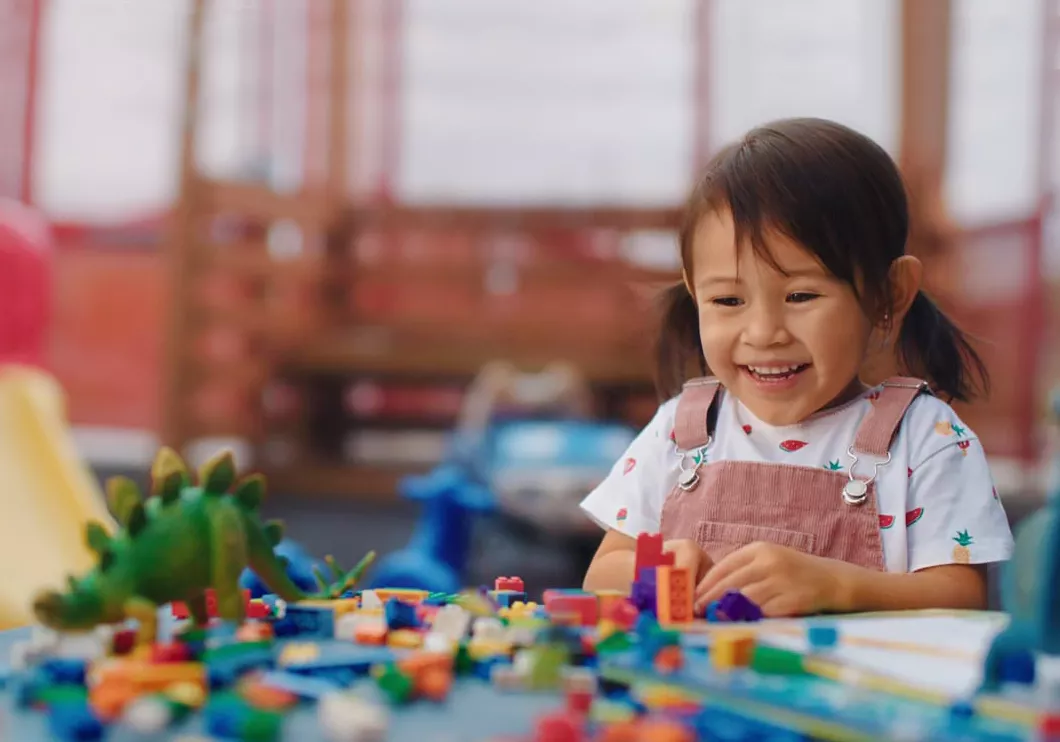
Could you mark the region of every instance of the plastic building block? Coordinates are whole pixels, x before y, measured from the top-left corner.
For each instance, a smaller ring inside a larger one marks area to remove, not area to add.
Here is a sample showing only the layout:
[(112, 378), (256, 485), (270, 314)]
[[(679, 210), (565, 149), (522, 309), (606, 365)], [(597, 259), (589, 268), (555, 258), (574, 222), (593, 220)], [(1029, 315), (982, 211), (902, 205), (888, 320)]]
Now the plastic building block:
[(385, 742), (390, 725), (386, 708), (347, 692), (332, 692), (320, 698), (317, 707), (317, 718), (324, 738), (330, 742)]
[(258, 682), (268, 687), (285, 691), (304, 699), (319, 699), (338, 690), (338, 685), (324, 678), (310, 676), (298, 673), (282, 671), (268, 671), (259, 676)]
[(662, 535), (658, 533), (652, 534), (642, 533), (637, 536), (635, 551), (635, 560), (634, 575), (638, 577), (644, 569), (653, 569), (659, 566), (673, 566), (675, 557), (671, 552), (664, 553), (662, 549), (663, 542)]
[(838, 644), (839, 638), (837, 629), (834, 626), (825, 624), (812, 624), (807, 630), (807, 638), (811, 648), (816, 650), (833, 648)]
[(527, 599), (527, 593), (519, 591), (499, 591), (495, 590), (489, 592), (490, 598), (496, 602), (501, 607), (509, 607), (517, 602), (525, 603)]
[(415, 606), (405, 602), (395, 597), (390, 597), (385, 604), (384, 611), (387, 625), (390, 630), (412, 628), (416, 628), (419, 624), (417, 619)]
[(122, 715), (122, 723), (141, 735), (157, 734), (166, 728), (170, 723), (173, 717), (169, 704), (157, 697), (144, 697), (133, 700), (125, 709)]
[(750, 664), (755, 648), (755, 640), (753, 635), (739, 632), (725, 633), (719, 633), (714, 636), (710, 652), (710, 657), (714, 668), (721, 670), (726, 670), (738, 667), (745, 667)]
[(781, 648), (758, 644), (752, 653), (750, 665), (751, 669), (759, 673), (766, 674), (793, 675), (807, 675), (804, 664), (804, 657), (799, 653)]
[(388, 665), (377, 675), (376, 680), (379, 688), (393, 704), (405, 703), (411, 699), (413, 691), (413, 681), (411, 677), (393, 665)]
[(752, 622), (760, 620), (763, 615), (760, 607), (737, 590), (730, 590), (720, 599), (711, 603), (707, 610), (707, 620), (723, 622)]
[(583, 731), (583, 724), (578, 715), (567, 712), (555, 712), (540, 717), (536, 723), (532, 742), (583, 742), (586, 738)]
[(693, 598), (694, 586), (692, 582), (692, 577), (688, 569), (664, 565), (656, 568), (656, 611), (660, 623), (669, 624), (679, 624), (690, 623), (693, 619)]
[(643, 571), (638, 579), (632, 585), (630, 596), (630, 601), (639, 613), (655, 616), (657, 609), (657, 590), (654, 569)]
[(519, 577), (499, 577), (495, 579), (494, 591), (500, 591), (525, 592), (524, 581)]
[(70, 742), (86, 742), (102, 739), (105, 727), (84, 698), (53, 704), (49, 707), (48, 716), (48, 722), (53, 735), (60, 740), (66, 740)]
[(543, 595), (543, 601), (547, 612), (555, 620), (557, 616), (568, 614), (573, 616), (575, 625), (590, 626), (597, 624), (599, 616), (599, 606), (597, 597), (591, 593), (574, 593), (567, 591), (559, 591), (547, 590)]

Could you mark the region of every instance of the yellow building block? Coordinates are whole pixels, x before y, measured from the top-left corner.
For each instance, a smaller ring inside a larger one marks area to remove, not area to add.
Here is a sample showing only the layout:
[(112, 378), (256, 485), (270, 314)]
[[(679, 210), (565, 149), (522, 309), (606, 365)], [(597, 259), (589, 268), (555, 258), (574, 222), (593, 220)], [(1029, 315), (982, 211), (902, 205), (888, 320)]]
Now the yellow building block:
[(623, 601), (628, 599), (627, 593), (617, 590), (601, 590), (594, 592), (598, 600), (599, 608), (599, 615), (603, 616), (607, 616), (614, 607)]
[(423, 635), (415, 630), (403, 629), (389, 631), (387, 638), (387, 644), (392, 647), (414, 649), (420, 648), (423, 644)]
[(390, 588), (386, 589), (373, 589), (376, 595), (384, 605), (390, 598), (396, 598), (404, 602), (412, 604), (421, 604), (429, 595), (429, 591), (407, 588)]
[(752, 633), (734, 631), (732, 632), (719, 632), (714, 635), (709, 652), (714, 669), (725, 670), (735, 667), (743, 667), (749, 665), (755, 644), (755, 639)]

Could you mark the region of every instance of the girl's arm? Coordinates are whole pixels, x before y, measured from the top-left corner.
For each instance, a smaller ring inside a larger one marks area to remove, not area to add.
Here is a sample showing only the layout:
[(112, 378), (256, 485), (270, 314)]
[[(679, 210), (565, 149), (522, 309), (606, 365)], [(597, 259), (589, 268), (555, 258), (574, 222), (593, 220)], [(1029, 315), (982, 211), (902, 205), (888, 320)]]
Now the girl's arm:
[(854, 567), (844, 575), (840, 609), (845, 612), (859, 612), (938, 608), (982, 610), (987, 607), (987, 582), (985, 565), (970, 565), (951, 564), (927, 568), (913, 573), (879, 572)]
[(636, 540), (625, 534), (610, 528), (605, 534), (586, 573), (583, 583), (583, 589), (587, 591), (613, 590), (630, 591), (634, 576)]

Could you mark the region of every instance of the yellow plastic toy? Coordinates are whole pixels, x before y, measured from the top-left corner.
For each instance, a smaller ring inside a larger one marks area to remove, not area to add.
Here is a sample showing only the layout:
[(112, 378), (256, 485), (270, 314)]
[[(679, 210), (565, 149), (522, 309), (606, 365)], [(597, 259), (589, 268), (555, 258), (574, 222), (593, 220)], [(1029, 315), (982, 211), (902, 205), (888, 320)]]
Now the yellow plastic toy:
[(0, 605), (0, 631), (33, 623), (32, 598), (43, 589), (62, 587), (67, 575), (79, 574), (93, 567), (98, 557), (85, 544), (85, 524), (96, 519), (111, 533), (117, 527), (107, 508), (101, 488), (76, 451), (69, 432), (62, 389), (52, 376), (28, 366), (4, 365), (0, 367), (0, 503)]

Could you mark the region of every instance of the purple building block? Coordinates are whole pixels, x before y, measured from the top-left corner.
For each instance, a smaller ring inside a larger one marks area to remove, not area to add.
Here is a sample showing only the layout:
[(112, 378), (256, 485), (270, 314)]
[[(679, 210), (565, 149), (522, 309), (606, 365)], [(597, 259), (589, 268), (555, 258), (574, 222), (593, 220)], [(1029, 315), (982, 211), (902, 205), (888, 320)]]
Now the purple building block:
[(642, 568), (639, 573), (636, 580), (632, 586), (630, 598), (633, 605), (642, 613), (648, 613), (653, 616), (657, 616), (657, 587), (656, 572), (654, 568)]
[(754, 622), (762, 619), (763, 615), (760, 607), (737, 590), (730, 590), (719, 601), (717, 607), (717, 614), (720, 619), (736, 622)]

